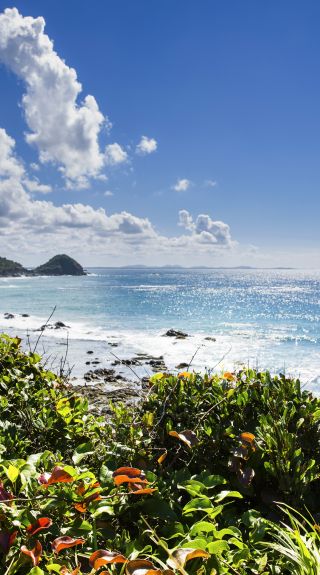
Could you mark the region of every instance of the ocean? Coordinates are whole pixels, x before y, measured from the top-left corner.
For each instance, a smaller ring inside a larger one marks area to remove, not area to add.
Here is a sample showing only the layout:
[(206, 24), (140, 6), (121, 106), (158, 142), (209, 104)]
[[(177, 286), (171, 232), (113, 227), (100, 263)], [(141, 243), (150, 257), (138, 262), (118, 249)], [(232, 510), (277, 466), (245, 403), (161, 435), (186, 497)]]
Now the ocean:
[[(231, 370), (246, 366), (299, 377), (307, 388), (319, 394), (320, 387), (320, 271), (316, 270), (161, 269), (89, 269), (90, 275), (81, 277), (0, 278), (0, 330), (22, 337), (24, 347), (34, 346), (40, 330), (55, 306), (55, 311), (50, 324), (60, 321), (69, 327), (57, 329), (46, 329), (38, 344), (37, 350), (45, 355), (47, 366), (55, 368), (66, 354), (73, 377), (82, 382), (84, 371), (97, 367), (108, 367), (118, 359), (129, 359), (140, 353), (163, 357), (167, 368), (177, 373), (180, 362), (191, 363), (191, 369), (203, 372)], [(190, 335), (185, 340), (162, 336), (170, 328), (181, 330)], [(136, 378), (152, 373), (148, 364), (134, 368)], [(13, 318), (6, 319), (4, 313), (14, 314)], [(135, 376), (131, 370), (126, 371), (134, 380)]]

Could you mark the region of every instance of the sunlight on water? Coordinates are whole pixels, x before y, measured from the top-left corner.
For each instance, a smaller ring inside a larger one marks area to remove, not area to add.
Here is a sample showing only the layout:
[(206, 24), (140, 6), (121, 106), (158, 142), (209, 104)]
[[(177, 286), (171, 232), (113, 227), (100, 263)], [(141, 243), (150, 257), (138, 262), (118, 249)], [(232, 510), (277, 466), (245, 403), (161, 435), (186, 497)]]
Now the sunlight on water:
[[(32, 278), (0, 279), (1, 299), (0, 329), (25, 333), (39, 328), (56, 304), (55, 320), (60, 320), (69, 325), (70, 351), (83, 370), (83, 355), (87, 340), (100, 342), (104, 347), (111, 337), (119, 343), (117, 353), (122, 357), (129, 357), (139, 351), (164, 355), (168, 366), (172, 368), (181, 361), (188, 361), (199, 346), (194, 363), (194, 369), (211, 368), (226, 354), (223, 365), (229, 367), (244, 363), (276, 371), (283, 370), (301, 377), (311, 387), (320, 389), (320, 271), (282, 270), (160, 270), (97, 269), (88, 277)], [(184, 330), (193, 337), (177, 342), (160, 336), (170, 327)], [(61, 332), (52, 330), (48, 335), (53, 340), (61, 339)], [(7, 311), (16, 316), (8, 321), (2, 316)], [(215, 337), (215, 342), (204, 340), (207, 336)], [(23, 312), (31, 317), (21, 318)]]

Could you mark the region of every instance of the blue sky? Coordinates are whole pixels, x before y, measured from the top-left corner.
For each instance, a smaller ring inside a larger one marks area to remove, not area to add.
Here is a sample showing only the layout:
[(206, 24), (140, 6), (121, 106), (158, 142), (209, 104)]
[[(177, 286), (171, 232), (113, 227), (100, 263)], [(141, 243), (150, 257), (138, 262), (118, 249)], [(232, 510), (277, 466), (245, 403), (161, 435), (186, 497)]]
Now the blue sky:
[[(2, 160), (16, 162), (21, 168), (1, 173), (1, 141), (0, 146), (0, 179), (7, 179), (0, 190), (0, 218), (5, 256), (16, 256), (29, 265), (63, 249), (74, 255), (81, 253), (85, 264), (166, 263), (220, 265), (290, 265), (318, 267), (320, 251), (319, 202), (320, 165), (319, 158), (320, 115), (319, 32), (320, 6), (319, 2), (235, 0), (126, 0), (47, 2), (32, 1), (10, 4), (0, 1), (0, 12), (16, 6), (20, 20), (10, 12), (10, 33), (0, 47), (0, 126), (3, 130)], [(102, 119), (97, 121), (86, 157), (84, 134), (80, 150), (75, 138), (83, 124), (78, 114), (77, 129), (66, 131), (67, 152), (63, 144), (64, 131), (54, 129), (80, 107), (88, 94), (93, 96)], [(41, 16), (45, 19), (45, 30), (36, 29), (41, 43), (45, 33), (55, 45), (49, 54), (50, 79), (45, 64), (38, 65), (36, 50), (26, 76), (22, 51), (33, 33), (31, 19)], [(56, 83), (57, 63), (52, 50), (65, 65), (71, 88), (69, 69), (73, 67), (82, 86), (71, 110), (69, 92), (58, 103), (49, 83)], [(136, 150), (143, 135), (147, 138), (148, 150)], [(27, 216), (11, 206), (22, 205)], [(8, 195), (16, 184), (16, 192), (9, 202)], [(107, 130), (106, 115), (111, 125)]]

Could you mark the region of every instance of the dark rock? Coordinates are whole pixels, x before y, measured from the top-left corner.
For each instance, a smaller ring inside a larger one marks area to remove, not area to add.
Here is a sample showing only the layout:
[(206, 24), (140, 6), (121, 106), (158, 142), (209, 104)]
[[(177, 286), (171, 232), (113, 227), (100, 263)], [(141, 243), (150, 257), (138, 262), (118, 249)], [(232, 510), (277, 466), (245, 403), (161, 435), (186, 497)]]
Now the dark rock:
[(137, 366), (142, 365), (140, 361), (137, 359), (133, 358), (131, 359), (127, 359), (115, 360), (112, 364), (112, 366), (122, 365), (129, 366)]
[(179, 339), (184, 339), (189, 336), (188, 335), (188, 334), (179, 330), (170, 329), (164, 334), (163, 334), (164, 336), (171, 337), (175, 337)]
[(208, 341), (212, 341), (215, 342), (216, 340), (216, 338), (209, 336), (205, 337), (204, 339)]
[(7, 319), (13, 319), (15, 316), (11, 313), (6, 312), (4, 315), (4, 318)]
[(189, 364), (183, 362), (179, 364), (176, 367), (176, 369), (184, 369), (189, 367)]
[(30, 317), (29, 314), (25, 313), (21, 314), (22, 317)]
[(152, 371), (155, 372), (163, 372), (167, 371), (167, 368), (163, 360), (161, 359), (153, 359), (146, 363), (152, 367)]
[(86, 273), (80, 264), (70, 257), (64, 254), (60, 255), (56, 255), (44, 264), (38, 267), (33, 271), (34, 275), (46, 275), (50, 276), (71, 275), (79, 276), (86, 275)]
[(99, 368), (98, 369), (92, 370), (89, 371), (84, 374), (84, 377), (85, 381), (95, 381), (114, 382), (115, 380), (115, 372), (113, 369)]
[(90, 361), (86, 361), (85, 363), (86, 365), (90, 365), (92, 363)]
[(87, 354), (91, 354), (95, 353), (91, 350), (87, 351)]
[(117, 347), (120, 345), (118, 343), (114, 342), (108, 342), (108, 346), (109, 345), (112, 347)]
[(55, 321), (55, 329), (64, 328), (68, 328), (71, 326), (68, 326), (62, 322), (61, 321), (57, 321), (56, 323)]

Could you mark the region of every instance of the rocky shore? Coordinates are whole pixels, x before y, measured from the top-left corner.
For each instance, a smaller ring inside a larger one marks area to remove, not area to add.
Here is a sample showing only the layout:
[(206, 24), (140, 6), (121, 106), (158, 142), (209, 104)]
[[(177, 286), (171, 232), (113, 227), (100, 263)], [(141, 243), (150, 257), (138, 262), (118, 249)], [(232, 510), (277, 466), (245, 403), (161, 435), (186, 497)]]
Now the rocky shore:
[[(24, 326), (24, 335), (20, 335), (25, 342), (24, 349), (33, 349), (37, 342), (37, 352), (41, 352), (49, 368), (60, 373), (73, 388), (88, 398), (91, 411), (98, 415), (110, 416), (110, 401), (114, 403), (121, 402), (127, 405), (133, 405), (140, 401), (149, 386), (149, 379), (155, 373), (171, 373), (176, 374), (180, 371), (188, 371), (190, 363), (183, 361), (184, 354), (177, 353), (179, 359), (174, 363), (170, 361), (166, 363), (165, 355), (154, 353), (155, 349), (148, 353), (144, 348), (130, 353), (120, 336), (111, 335), (105, 340), (88, 340), (74, 339), (68, 340), (68, 334), (72, 333), (73, 327), (63, 318), (58, 317), (56, 321), (51, 320), (45, 323), (36, 323), (35, 318), (26, 313), (13, 313), (9, 310), (2, 314), (4, 324), (9, 324), (5, 329), (13, 335), (19, 334)], [(169, 347), (180, 349), (186, 339), (192, 342), (193, 337), (189, 334), (180, 330), (172, 328), (159, 333), (159, 343), (162, 338), (168, 338)], [(211, 336), (202, 338), (214, 342), (215, 338)], [(13, 325), (19, 326), (17, 331)], [(192, 358), (192, 353), (186, 356)], [(25, 321), (20, 324), (22, 317)]]

